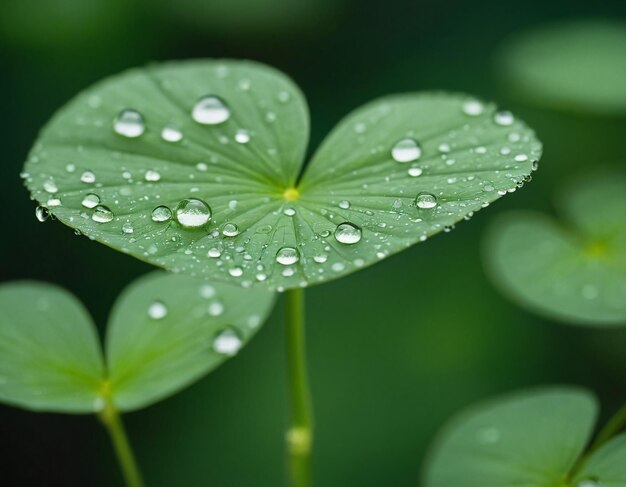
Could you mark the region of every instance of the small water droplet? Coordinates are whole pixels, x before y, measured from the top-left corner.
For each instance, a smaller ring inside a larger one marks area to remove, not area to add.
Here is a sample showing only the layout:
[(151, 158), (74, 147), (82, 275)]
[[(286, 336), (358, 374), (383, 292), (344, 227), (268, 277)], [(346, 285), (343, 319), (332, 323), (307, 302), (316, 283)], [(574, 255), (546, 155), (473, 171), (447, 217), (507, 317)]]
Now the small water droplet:
[(131, 223), (127, 222), (123, 224), (122, 228), (122, 232), (126, 234), (131, 234), (134, 232), (134, 228)]
[(519, 162), (523, 162), (528, 160), (528, 156), (524, 154), (519, 154), (514, 157), (515, 161)]
[(447, 143), (441, 143), (440, 145), (439, 143), (438, 150), (442, 153), (446, 153), (450, 152), (451, 148), (451, 146)]
[(214, 302), (210, 303), (207, 310), (209, 315), (215, 317), (222, 315), (224, 312), (225, 308), (222, 302), (218, 301), (212, 301)]
[(200, 199), (192, 198), (184, 199), (177, 205), (175, 211), (175, 218), (180, 225), (186, 228), (198, 228), (204, 226), (210, 219), (212, 214), (209, 205)]
[(539, 167), (539, 162), (536, 160), (535, 159), (532, 163), (532, 171), (537, 171)]
[(90, 209), (97, 207), (96, 206), (100, 204), (100, 198), (97, 194), (91, 193), (85, 196), (81, 202), (82, 206), (83, 206)]
[(497, 125), (504, 126), (509, 126), (513, 124), (515, 120), (513, 114), (509, 111), (498, 111), (494, 116), (494, 121)]
[(238, 129), (234, 137), (235, 141), (241, 144), (245, 144), (249, 142), (251, 138), (251, 136), (248, 130), (244, 129)]
[(145, 130), (145, 124), (142, 116), (137, 110), (127, 109), (120, 112), (114, 120), (114, 131), (118, 134), (130, 138), (135, 138), (141, 136)]
[(422, 151), (417, 141), (412, 138), (403, 138), (394, 145), (391, 151), (392, 158), (396, 161), (402, 163), (411, 162), (417, 160), (421, 155)]
[(227, 327), (216, 334), (213, 341), (213, 349), (218, 353), (223, 355), (232, 356), (236, 355), (243, 345), (243, 341), (236, 329), (232, 327)]
[(82, 173), (80, 178), (81, 182), (85, 183), (90, 184), (94, 183), (96, 180), (95, 172), (94, 174), (92, 171), (87, 170)]
[(416, 198), (416, 204), (418, 208), (423, 209), (431, 209), (437, 206), (437, 201), (436, 197), (432, 194), (428, 193), (419, 193)]
[(221, 255), (221, 251), (217, 248), (214, 247), (214, 248), (209, 249), (207, 255), (212, 258), (219, 258)]
[(94, 211), (91, 216), (92, 220), (98, 223), (107, 223), (113, 220), (114, 216), (113, 212), (107, 207), (103, 205), (99, 205), (94, 208)]
[(56, 207), (61, 206), (61, 200), (58, 198), (51, 198), (47, 200), (46, 205), (48, 207)]
[(408, 172), (409, 176), (414, 177), (419, 177), (423, 172), (423, 170), (421, 168), (417, 167), (412, 167), (408, 169)]
[(199, 292), (200, 296), (206, 299), (213, 298), (216, 294), (216, 290), (213, 286), (208, 284), (204, 284), (199, 288)]
[(241, 267), (237, 266), (230, 268), (228, 272), (230, 276), (235, 277), (241, 277), (243, 274), (243, 270)]
[(349, 209), (350, 207), (350, 202), (346, 200), (343, 200), (339, 202), (338, 206), (343, 209)]
[(50, 216), (50, 214), (47, 208), (43, 206), (37, 206), (35, 210), (35, 213), (36, 217), (39, 222), (43, 222), (47, 220)]
[(171, 142), (178, 142), (183, 139), (183, 134), (181, 130), (177, 126), (173, 125), (166, 125), (161, 132), (161, 137), (164, 141)]
[(238, 236), (240, 232), (239, 229), (236, 224), (232, 223), (225, 223), (222, 229), (222, 234), (227, 237), (233, 237)]
[(335, 239), (339, 242), (345, 244), (356, 244), (361, 240), (362, 236), (362, 232), (360, 228), (353, 224), (349, 222), (345, 222), (338, 225), (334, 233)]
[(314, 255), (313, 259), (315, 262), (321, 264), (326, 262), (328, 258), (328, 255), (326, 254), (320, 254), (315, 256)]
[(288, 265), (292, 265), (298, 262), (300, 257), (298, 250), (292, 247), (284, 247), (279, 249), (276, 255), (276, 260), (279, 264), (287, 266)]
[(151, 213), (151, 217), (152, 221), (157, 222), (164, 222), (169, 221), (172, 217), (172, 212), (168, 206), (161, 205), (154, 208)]
[(58, 192), (58, 188), (55, 182), (51, 180), (48, 180), (43, 183), (43, 189), (47, 192), (53, 194), (57, 192)]
[(69, 163), (65, 166), (66, 171), (69, 173), (74, 173), (76, 169), (76, 168), (75, 164)]
[(466, 115), (473, 116), (477, 116), (483, 113), (484, 109), (484, 105), (480, 101), (476, 100), (468, 100), (463, 103), (462, 110)]
[(293, 216), (296, 214), (296, 210), (293, 208), (285, 208), (283, 212), (284, 215), (289, 216)]
[(145, 181), (150, 182), (155, 182), (160, 181), (161, 177), (160, 173), (154, 170), (147, 170), (144, 175), (144, 177)]
[(200, 124), (209, 125), (215, 125), (220, 124), (228, 120), (231, 114), (230, 110), (223, 100), (217, 96), (209, 95), (201, 98), (193, 108), (192, 115), (193, 120)]
[(161, 301), (155, 301), (151, 303), (148, 309), (148, 315), (151, 319), (158, 320), (162, 319), (167, 315), (168, 311), (166, 305)]
[(207, 164), (203, 162), (200, 162), (196, 164), (196, 169), (199, 171), (204, 172), (208, 170), (208, 166)]

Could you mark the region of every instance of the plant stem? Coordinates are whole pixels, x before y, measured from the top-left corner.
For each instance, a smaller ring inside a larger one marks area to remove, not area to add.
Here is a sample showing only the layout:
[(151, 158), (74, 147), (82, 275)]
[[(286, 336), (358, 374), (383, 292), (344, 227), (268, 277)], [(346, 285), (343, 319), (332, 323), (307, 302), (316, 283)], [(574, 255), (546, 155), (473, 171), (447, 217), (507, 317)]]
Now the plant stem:
[(286, 296), (286, 349), (288, 372), (288, 380), (291, 414), (291, 422), (286, 438), (289, 459), (291, 483), (293, 487), (310, 487), (312, 483), (311, 460), (311, 453), (313, 441), (313, 418), (310, 391), (306, 366), (305, 333), (305, 297), (303, 289), (298, 288), (287, 291)]
[(614, 436), (626, 426), (626, 404), (624, 404), (610, 419), (603, 428), (599, 432), (590, 448), (590, 452), (595, 451)]
[(144, 485), (140, 471), (137, 464), (121, 418), (112, 401), (108, 398), (105, 399), (106, 404), (103, 410), (100, 414), (100, 419), (105, 426), (110, 436), (127, 487), (144, 487)]

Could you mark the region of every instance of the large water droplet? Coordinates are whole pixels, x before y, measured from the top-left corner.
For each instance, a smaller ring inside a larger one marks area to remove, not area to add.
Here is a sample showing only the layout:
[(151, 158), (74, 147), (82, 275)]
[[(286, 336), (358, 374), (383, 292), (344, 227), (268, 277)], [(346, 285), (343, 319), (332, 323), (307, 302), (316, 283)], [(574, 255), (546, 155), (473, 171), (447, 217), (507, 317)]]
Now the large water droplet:
[(96, 206), (100, 204), (100, 197), (95, 194), (91, 193), (86, 195), (83, 199), (81, 203), (84, 207), (91, 209), (96, 207)]
[(226, 104), (218, 97), (213, 95), (201, 98), (194, 107), (192, 113), (192, 118), (200, 124), (211, 125), (221, 124), (230, 118), (230, 111)]
[(416, 198), (416, 204), (418, 208), (423, 209), (431, 209), (437, 206), (437, 201), (436, 197), (432, 194), (428, 193), (420, 193)]
[(229, 356), (233, 356), (241, 349), (243, 342), (237, 330), (232, 327), (229, 327), (222, 330), (215, 335), (213, 342), (213, 348), (217, 353)]
[(151, 319), (158, 320), (163, 318), (167, 315), (168, 311), (166, 306), (163, 302), (159, 301), (155, 301), (151, 303), (148, 309), (148, 315)]
[(211, 210), (208, 204), (199, 199), (193, 198), (189, 198), (181, 201), (177, 206), (175, 210), (175, 216), (178, 223), (187, 228), (199, 228), (206, 224), (211, 219)]
[(145, 130), (145, 124), (142, 116), (138, 111), (130, 109), (121, 111), (114, 121), (114, 131), (120, 135), (130, 138), (135, 138), (141, 136)]
[(395, 161), (403, 163), (415, 161), (421, 156), (422, 151), (417, 141), (412, 138), (403, 138), (394, 145), (391, 151), (392, 156)]
[(299, 261), (299, 254), (298, 250), (292, 247), (284, 247), (279, 249), (276, 255), (276, 261), (280, 264), (285, 266), (294, 264)]
[(49, 218), (50, 214), (47, 208), (43, 206), (37, 206), (35, 210), (35, 214), (37, 219), (39, 222), (43, 222)]
[(107, 223), (113, 220), (114, 216), (113, 212), (107, 207), (103, 205), (99, 205), (94, 208), (94, 212), (92, 214), (92, 220), (98, 223)]
[(151, 215), (151, 219), (155, 222), (164, 222), (169, 221), (172, 217), (172, 213), (169, 207), (162, 205), (155, 207), (152, 211)]
[(353, 224), (348, 222), (345, 222), (338, 225), (334, 233), (335, 239), (339, 242), (345, 244), (355, 244), (359, 242), (362, 237), (362, 232), (360, 228)]

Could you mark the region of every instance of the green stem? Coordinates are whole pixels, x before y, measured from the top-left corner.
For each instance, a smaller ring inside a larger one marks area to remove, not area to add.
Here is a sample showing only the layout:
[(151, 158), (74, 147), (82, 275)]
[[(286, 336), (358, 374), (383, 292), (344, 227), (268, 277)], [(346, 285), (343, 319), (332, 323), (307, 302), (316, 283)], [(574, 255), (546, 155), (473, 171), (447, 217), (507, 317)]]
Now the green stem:
[(129, 441), (125, 431), (123, 423), (119, 413), (110, 399), (105, 399), (106, 403), (105, 407), (100, 414), (100, 418), (105, 426), (110, 436), (127, 487), (145, 487)]
[(286, 438), (289, 459), (291, 483), (293, 487), (310, 487), (312, 483), (311, 460), (311, 453), (313, 441), (313, 418), (310, 391), (306, 366), (305, 339), (305, 299), (304, 290), (299, 288), (287, 291), (286, 296), (286, 349), (288, 372), (288, 379), (291, 413), (291, 422)]
[(607, 423), (600, 431), (596, 437), (589, 451), (590, 453), (597, 450), (599, 448), (619, 432), (626, 426), (626, 404), (624, 404), (611, 418)]

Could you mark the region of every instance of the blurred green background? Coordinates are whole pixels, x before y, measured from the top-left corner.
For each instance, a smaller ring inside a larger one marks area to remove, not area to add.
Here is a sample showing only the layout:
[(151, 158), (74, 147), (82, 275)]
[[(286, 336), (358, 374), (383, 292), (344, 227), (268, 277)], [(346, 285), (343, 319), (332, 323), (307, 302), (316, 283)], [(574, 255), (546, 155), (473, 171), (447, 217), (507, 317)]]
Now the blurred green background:
[[(133, 278), (151, 269), (147, 265), (79, 236), (56, 222), (39, 223), (18, 175), (31, 143), (51, 114), (78, 91), (105, 76), (154, 60), (212, 57), (251, 58), (283, 69), (304, 89), (311, 107), (313, 149), (341, 116), (361, 104), (382, 94), (427, 89), (468, 91), (512, 109), (538, 131), (546, 152), (532, 183), (447, 233), (350, 277), (307, 290), (309, 359), (317, 423), (315, 474), (318, 486), (416, 486), (427, 447), (447, 417), (471, 402), (506, 391), (545, 383), (573, 383), (593, 387), (603, 400), (606, 416), (626, 398), (626, 331), (584, 329), (552, 323), (517, 308), (502, 297), (485, 278), (480, 257), (482, 231), (495, 214), (509, 208), (537, 208), (550, 213), (553, 193), (568, 176), (595, 166), (626, 166), (625, 119), (565, 115), (519, 105), (497, 81), (493, 59), (502, 40), (523, 29), (550, 21), (573, 18), (626, 19), (626, 3), (621, 0), (598, 2), (529, 0), (522, 2), (444, 0), (428, 2), (416, 0), (177, 0), (4, 0), (0, 5), (0, 83), (5, 96), (0, 130), (4, 152), (0, 181), (4, 227), (0, 244), (2, 281), (26, 278), (48, 280), (65, 286), (78, 295), (102, 324), (116, 295)], [(285, 481), (283, 437), (287, 419), (281, 300), (262, 331), (239, 356), (181, 394), (125, 418), (148, 486), (279, 486)], [(0, 441), (5, 453), (0, 461), (0, 484), (10, 486), (118, 486), (122, 481), (105, 432), (93, 417), (35, 414), (0, 405)]]

